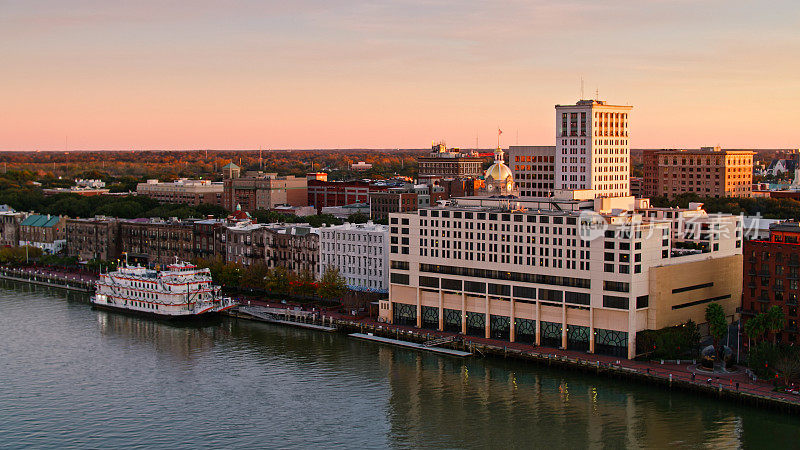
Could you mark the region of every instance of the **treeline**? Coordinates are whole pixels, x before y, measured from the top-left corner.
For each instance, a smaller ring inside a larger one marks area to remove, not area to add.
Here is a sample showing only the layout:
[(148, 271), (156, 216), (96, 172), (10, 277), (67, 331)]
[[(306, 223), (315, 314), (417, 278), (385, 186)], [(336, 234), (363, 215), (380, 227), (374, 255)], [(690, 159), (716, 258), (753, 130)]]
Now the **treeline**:
[[(232, 161), (245, 170), (260, 170), (287, 175), (303, 176), (310, 171), (327, 171), (332, 179), (371, 178), (388, 178), (394, 175), (415, 176), (417, 168), (416, 158), (429, 150), (375, 150), (359, 149), (337, 151), (323, 150), (281, 151), (264, 151), (259, 154), (259, 150), (233, 151), (198, 150), (192, 151), (115, 151), (69, 152), (4, 152), (0, 157), (1, 168), (6, 171), (16, 170), (33, 172), (38, 179), (46, 178), (68, 180), (75, 178), (98, 178), (108, 182), (123, 177), (133, 177), (138, 180), (153, 178), (169, 181), (182, 177), (220, 180), (222, 166)], [(373, 165), (373, 169), (366, 172), (351, 172), (350, 165), (359, 161), (364, 161)], [(95, 174), (86, 177), (87, 172)]]
[(283, 267), (269, 268), (264, 262), (246, 266), (233, 262), (226, 262), (219, 258), (211, 259), (199, 259), (194, 262), (200, 267), (210, 269), (212, 277), (216, 282), (224, 286), (237, 288), (241, 290), (253, 290), (273, 294), (287, 295), (304, 298), (310, 298), (314, 297), (329, 300), (335, 300), (341, 298), (346, 291), (345, 281), (336, 269), (327, 269), (319, 281), (315, 280), (314, 274), (307, 271), (297, 274)]
[(157, 201), (145, 196), (111, 196), (107, 195), (89, 196), (83, 196), (76, 194), (59, 194), (51, 196), (44, 196), (40, 188), (22, 188), (0, 189), (0, 204), (6, 204), (19, 211), (33, 211), (40, 214), (61, 215), (72, 217), (87, 218), (102, 215), (128, 219), (148, 217), (176, 218), (200, 218), (211, 216), (221, 218), (228, 216), (228, 211), (219, 206), (204, 204), (195, 206), (182, 204), (162, 204)]
[(651, 205), (659, 207), (688, 207), (689, 202), (700, 202), (704, 204), (704, 209), (710, 213), (725, 213), (738, 215), (743, 214), (749, 216), (759, 215), (765, 218), (774, 219), (781, 219), (800, 220), (800, 202), (790, 199), (760, 198), (724, 198), (702, 197), (692, 193), (679, 195), (672, 200), (662, 197), (651, 197)]

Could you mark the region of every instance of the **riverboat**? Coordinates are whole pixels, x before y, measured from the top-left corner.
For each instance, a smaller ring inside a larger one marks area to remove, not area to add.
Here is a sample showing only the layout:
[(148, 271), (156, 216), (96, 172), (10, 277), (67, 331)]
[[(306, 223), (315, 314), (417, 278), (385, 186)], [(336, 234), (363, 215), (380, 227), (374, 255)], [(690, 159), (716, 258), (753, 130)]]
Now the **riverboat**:
[(168, 265), (165, 270), (155, 270), (140, 266), (130, 266), (126, 264), (115, 271), (101, 274), (96, 284), (95, 294), (90, 300), (94, 307), (166, 318), (188, 318), (215, 314), (237, 305), (231, 298), (221, 296), (219, 286), (213, 285), (209, 268), (203, 269), (186, 262), (181, 262), (176, 259), (175, 263)]

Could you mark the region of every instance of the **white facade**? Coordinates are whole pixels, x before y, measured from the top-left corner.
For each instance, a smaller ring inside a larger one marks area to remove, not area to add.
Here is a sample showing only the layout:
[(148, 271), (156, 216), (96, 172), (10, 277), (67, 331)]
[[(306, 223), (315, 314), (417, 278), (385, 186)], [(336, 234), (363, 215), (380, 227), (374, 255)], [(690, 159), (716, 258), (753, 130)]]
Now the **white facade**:
[(59, 239), (52, 242), (42, 242), (22, 240), (19, 241), (19, 246), (22, 247), (29, 246), (38, 248), (42, 249), (45, 254), (56, 254), (61, 252), (66, 246), (66, 239)]
[(580, 100), (574, 105), (556, 105), (556, 143), (555, 166), (555, 189), (592, 189), (596, 197), (616, 197), (629, 195), (629, 171), (628, 114), (632, 107), (607, 105), (604, 101), (589, 100)]
[(388, 279), (389, 275), (388, 260), (389, 238), (389, 227), (369, 222), (365, 224), (352, 224), (348, 223), (319, 229), (320, 241), (320, 278), (329, 267), (338, 268), (340, 276), (344, 278), (348, 288), (355, 290), (383, 292), (388, 292)]
[[(535, 331), (528, 330), (532, 343), (570, 348), (569, 341), (576, 339), (586, 345), (580, 349), (632, 358), (635, 354), (635, 333), (678, 318), (686, 321), (684, 313), (701, 311), (707, 303), (721, 298), (731, 304), (740, 295), (739, 284), (713, 283), (714, 278), (702, 278), (701, 282), (678, 278), (674, 290), (652, 290), (653, 283), (664, 283), (664, 267), (700, 265), (707, 271), (717, 260), (741, 271), (742, 222), (738, 216), (711, 216), (700, 210), (683, 211), (672, 219), (650, 217), (647, 203), (621, 198), (596, 198), (592, 209), (576, 211), (529, 209), (480, 198), (481, 206), (473, 206), (459, 198), (456, 205), (390, 215), (390, 299), (381, 305), (381, 319), (392, 322), (407, 317), (419, 327), (429, 327), (489, 337), (515, 340), (515, 324), (535, 323)], [(675, 297), (685, 290), (692, 297), (687, 300)]]

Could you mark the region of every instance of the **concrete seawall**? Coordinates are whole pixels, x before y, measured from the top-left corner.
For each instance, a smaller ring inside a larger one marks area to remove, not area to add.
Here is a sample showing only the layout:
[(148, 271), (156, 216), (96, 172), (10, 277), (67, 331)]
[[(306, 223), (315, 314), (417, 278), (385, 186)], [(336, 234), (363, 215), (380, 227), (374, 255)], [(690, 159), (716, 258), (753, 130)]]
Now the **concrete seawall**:
[(3, 268), (0, 271), (0, 279), (29, 283), (37, 285), (60, 288), (79, 292), (90, 293), (94, 292), (95, 285), (94, 281), (85, 280), (52, 274), (34, 273), (17, 269)]

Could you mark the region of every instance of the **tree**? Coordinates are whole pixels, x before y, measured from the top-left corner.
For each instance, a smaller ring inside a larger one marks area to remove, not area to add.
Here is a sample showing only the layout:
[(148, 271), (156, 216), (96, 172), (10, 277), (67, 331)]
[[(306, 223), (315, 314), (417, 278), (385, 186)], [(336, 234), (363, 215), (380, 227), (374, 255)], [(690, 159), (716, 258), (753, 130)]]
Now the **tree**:
[(270, 270), (266, 277), (266, 286), (268, 290), (279, 293), (289, 293), (290, 274), (286, 268), (281, 266), (279, 266)]
[(240, 282), (241, 286), (253, 289), (264, 289), (266, 285), (266, 280), (269, 270), (264, 262), (258, 262), (244, 269)]
[(710, 303), (706, 309), (705, 313), (705, 317), (709, 327), (709, 334), (713, 337), (715, 349), (718, 346), (719, 340), (723, 338), (727, 334), (728, 326), (722, 306), (717, 303)]
[(745, 333), (748, 337), (748, 348), (751, 344), (750, 340), (751, 341), (758, 341), (761, 336), (765, 333), (765, 328), (764, 317), (766, 316), (762, 313), (751, 318), (745, 323), (744, 328)]
[(773, 343), (777, 343), (777, 334), (784, 328), (786, 320), (784, 314), (782, 310), (778, 305), (774, 305), (767, 311), (765, 317), (765, 321), (766, 329), (773, 333)]
[(292, 290), (294, 295), (306, 297), (313, 295), (318, 287), (315, 279), (313, 273), (307, 270), (303, 270), (292, 282)]
[(347, 218), (347, 222), (356, 224), (368, 222), (370, 218), (368, 214), (360, 213), (352, 213), (354, 214), (350, 214)]
[(784, 385), (788, 385), (791, 379), (800, 374), (800, 355), (796, 347), (783, 346), (779, 349), (777, 358), (774, 362), (774, 369), (780, 373), (784, 380)]
[(320, 297), (330, 300), (341, 298), (347, 289), (346, 286), (345, 279), (341, 277), (338, 269), (331, 267), (327, 267), (318, 285), (318, 293)]

